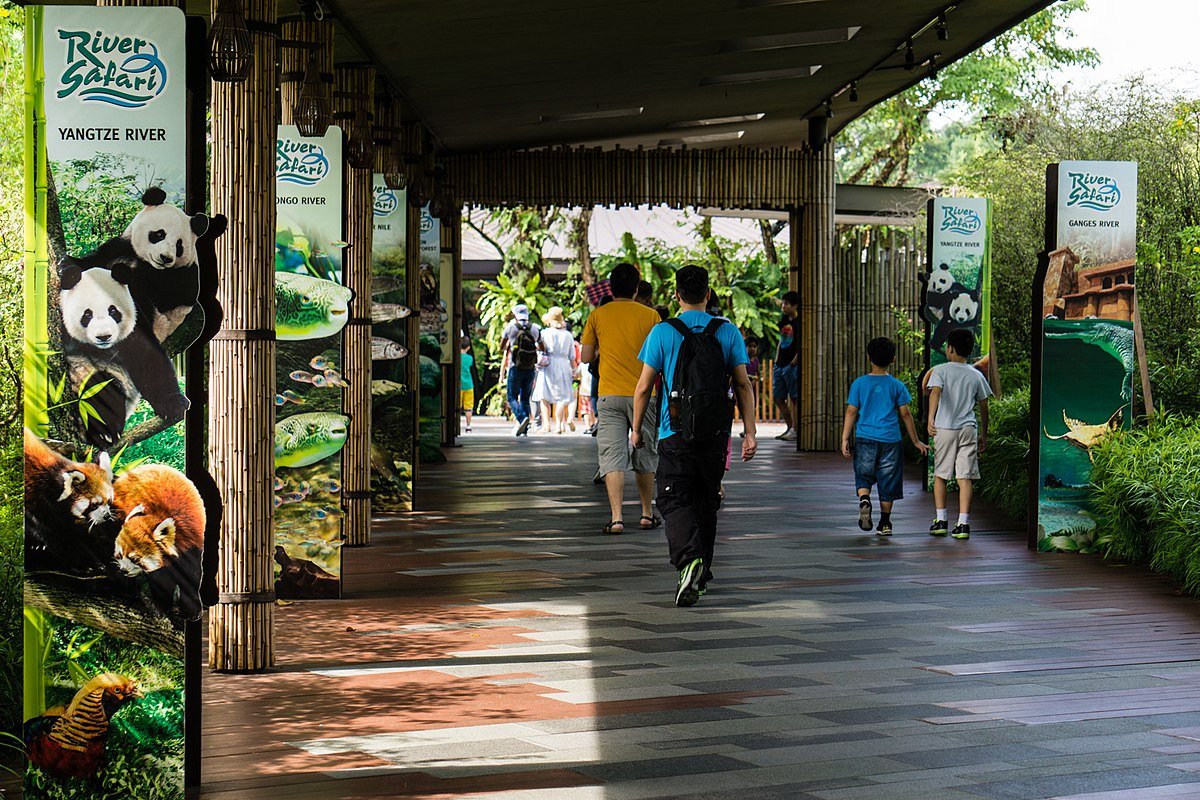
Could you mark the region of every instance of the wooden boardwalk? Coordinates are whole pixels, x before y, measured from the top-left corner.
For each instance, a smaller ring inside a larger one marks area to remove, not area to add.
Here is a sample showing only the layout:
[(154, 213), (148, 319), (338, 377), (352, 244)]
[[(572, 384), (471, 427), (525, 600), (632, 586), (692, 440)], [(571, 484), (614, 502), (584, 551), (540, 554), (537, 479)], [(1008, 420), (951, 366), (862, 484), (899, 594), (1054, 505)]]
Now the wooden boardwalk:
[(973, 515), (973, 539), (963, 542), (926, 536), (931, 505), (913, 482), (896, 515), (897, 535), (884, 540), (857, 530), (849, 465), (832, 456), (798, 456), (782, 443), (764, 442), (761, 459), (731, 472), (712, 589), (693, 610), (671, 605), (674, 580), (659, 530), (606, 538), (599, 531), (608, 514), (601, 490), (591, 485), (594, 442), (582, 436), (513, 440), (487, 424), (442, 466), (425, 469), (420, 511), (408, 519), (377, 519), (371, 547), (346, 551), (346, 600), (279, 607), (278, 669), (267, 675), (205, 677), (204, 798), (215, 800), (472, 797), (554, 800), (688, 797), (703, 800), (973, 798), (1200, 798), (1200, 607), (1158, 576), (1089, 556), (1031, 554), (1012, 527), (983, 508)]

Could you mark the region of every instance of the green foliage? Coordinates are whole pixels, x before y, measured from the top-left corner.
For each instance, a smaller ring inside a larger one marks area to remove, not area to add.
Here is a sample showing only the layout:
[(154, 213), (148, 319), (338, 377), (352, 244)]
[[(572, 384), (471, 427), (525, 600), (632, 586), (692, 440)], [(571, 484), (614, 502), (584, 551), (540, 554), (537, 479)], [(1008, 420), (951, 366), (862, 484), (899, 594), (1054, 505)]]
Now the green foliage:
[[(1097, 64), (1098, 56), (1092, 49), (1072, 47), (1073, 33), (1065, 23), (1073, 14), (1087, 9), (1084, 0), (1063, 0), (1041, 11), (972, 53), (869, 111), (840, 134), (837, 153), (840, 179), (845, 182), (897, 185), (934, 179), (960, 161), (996, 148), (981, 127), (961, 123), (944, 137), (930, 125), (930, 118), (938, 109), (967, 113), (968, 117), (1002, 119), (1023, 113), (1026, 108), (1038, 106), (1053, 94), (1053, 72), (1064, 66)], [(917, 60), (926, 59), (937, 42), (926, 38), (917, 42)]]
[(143, 191), (154, 182), (153, 167), (142, 159), (127, 155), (99, 154), (95, 158), (56, 163), (55, 174), (57, 195), (65, 240), (72, 243), (73, 255), (81, 255), (92, 251), (105, 241), (121, 233), (125, 225), (143, 207), (140, 198)]
[(989, 401), (989, 427), (986, 448), (980, 457), (980, 469), (979, 494), (1015, 520), (1026, 520), (1028, 504), (1029, 424), (1029, 406), (1030, 398), (1028, 388), (1007, 392), (1003, 398)]
[(1179, 581), (1187, 591), (1200, 594), (1200, 455), (1200, 419), (1171, 415), (1155, 418), (1150, 424), (1111, 436), (1095, 449), (1092, 474), (1094, 507), (1102, 534), (1097, 543), (1106, 546), (1109, 555), (1144, 564)]

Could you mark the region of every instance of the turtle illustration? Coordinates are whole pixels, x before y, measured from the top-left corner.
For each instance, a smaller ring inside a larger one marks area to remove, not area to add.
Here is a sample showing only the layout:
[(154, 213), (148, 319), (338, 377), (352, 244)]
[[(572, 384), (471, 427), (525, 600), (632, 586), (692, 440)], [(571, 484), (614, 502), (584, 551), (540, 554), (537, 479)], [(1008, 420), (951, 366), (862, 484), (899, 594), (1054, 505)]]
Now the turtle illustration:
[(1089, 459), (1092, 459), (1091, 448), (1102, 442), (1108, 435), (1121, 427), (1123, 412), (1127, 406), (1123, 405), (1114, 412), (1106, 422), (1098, 424), (1089, 424), (1069, 417), (1063, 410), (1063, 420), (1068, 430), (1062, 435), (1052, 435), (1044, 428), (1044, 433), (1050, 440), (1065, 440), (1070, 444), (1083, 450), (1088, 453)]

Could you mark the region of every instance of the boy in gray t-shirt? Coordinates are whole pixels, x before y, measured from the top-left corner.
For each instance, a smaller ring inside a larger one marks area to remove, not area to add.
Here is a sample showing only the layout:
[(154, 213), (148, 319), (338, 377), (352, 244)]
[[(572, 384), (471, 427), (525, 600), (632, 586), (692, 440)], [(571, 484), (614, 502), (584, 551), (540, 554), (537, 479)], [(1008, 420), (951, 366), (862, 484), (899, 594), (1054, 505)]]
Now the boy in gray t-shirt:
[[(949, 334), (946, 344), (947, 363), (934, 367), (929, 374), (930, 402), (928, 416), (928, 431), (934, 440), (934, 478), (935, 520), (930, 529), (930, 535), (945, 536), (949, 531), (947, 517), (947, 481), (956, 478), (959, 488), (959, 521), (950, 535), (957, 539), (968, 539), (970, 535), (969, 514), (974, 480), (979, 478), (979, 453), (985, 448), (988, 419), (988, 399), (993, 393), (987, 380), (981, 372), (966, 362), (974, 349), (975, 339), (971, 330), (957, 329)], [(978, 403), (980, 416), (977, 422), (975, 410)]]

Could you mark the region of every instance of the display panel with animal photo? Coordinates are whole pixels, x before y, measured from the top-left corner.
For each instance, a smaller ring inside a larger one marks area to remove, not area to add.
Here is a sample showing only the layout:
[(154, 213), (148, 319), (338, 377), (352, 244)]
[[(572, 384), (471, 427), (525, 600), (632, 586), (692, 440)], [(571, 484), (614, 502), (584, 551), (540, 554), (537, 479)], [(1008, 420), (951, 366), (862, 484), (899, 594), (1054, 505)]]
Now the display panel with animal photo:
[[(204, 545), (220, 509), (210, 492), (208, 505), (195, 481), (211, 489), (211, 479), (186, 458), (183, 421), (191, 405), (176, 365), (183, 353), (209, 335), (220, 314), (207, 275), (215, 274), (215, 240), (224, 230), (224, 217), (209, 218), (197, 207), (188, 212), (187, 168), (202, 141), (186, 111), (187, 80), (202, 87), (204, 74), (188, 64), (188, 23), (178, 9), (50, 7), (30, 11), (27, 35), (40, 43), (26, 69), (41, 77), (33, 123), (46, 131), (33, 145), (47, 165), (27, 194), (27, 211), (35, 220), (30, 280), (25, 291), (26, 333), (24, 461), (26, 656), (42, 659), (40, 683), (26, 685), (27, 797), (182, 797), (182, 680), (172, 686), (177, 725), (149, 732), (140, 749), (155, 753), (118, 775), (104, 752), (104, 726), (117, 708), (132, 704), (136, 715), (148, 711), (136, 686), (182, 670), (186, 623), (199, 618)], [(117, 668), (81, 665), (82, 653), (102, 649)], [(156, 679), (134, 674), (138, 664), (160, 664)]]
[(1090, 552), (1096, 548), (1097, 532), (1089, 501), (1091, 450), (1113, 432), (1132, 423), (1133, 379), (1136, 364), (1134, 326), (1134, 276), (1136, 260), (1137, 164), (1129, 162), (1064, 162), (1051, 168), (1047, 200), (1053, 229), (1047, 243), (1053, 245), (1038, 275), (1041, 303), (1034, 329), (1039, 381), (1033, 398), (1038, 446), (1034, 454), (1036, 502), (1032, 515), (1037, 548), (1044, 551)]
[(381, 173), (373, 175), (372, 312), (372, 424), (371, 469), (372, 508), (381, 511), (405, 511), (411, 509), (415, 395), (408, 378), (411, 355), (408, 331), (411, 315), (407, 287), (407, 262), (408, 204), (405, 190), (389, 190)]
[(294, 126), (282, 125), (278, 130), (276, 162), (277, 216), (275, 275), (277, 353), (274, 492), (276, 595), (285, 599), (338, 598), (341, 592), (342, 506), (342, 453), (350, 420), (342, 411), (342, 331), (348, 321), (352, 291), (343, 285), (342, 260), (344, 241), (342, 131), (332, 126), (323, 137), (302, 137)]

